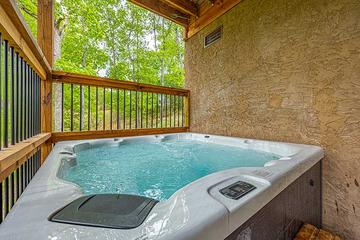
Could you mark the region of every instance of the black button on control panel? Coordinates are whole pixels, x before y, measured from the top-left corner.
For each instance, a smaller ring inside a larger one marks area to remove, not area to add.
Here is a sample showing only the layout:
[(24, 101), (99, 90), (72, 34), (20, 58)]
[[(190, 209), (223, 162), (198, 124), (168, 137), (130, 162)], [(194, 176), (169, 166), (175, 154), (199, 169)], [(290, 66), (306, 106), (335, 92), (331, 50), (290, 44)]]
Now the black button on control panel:
[(256, 189), (257, 188), (253, 185), (249, 183), (241, 181), (239, 181), (235, 183), (220, 190), (220, 193), (225, 196), (232, 199), (236, 200), (239, 199), (248, 193)]

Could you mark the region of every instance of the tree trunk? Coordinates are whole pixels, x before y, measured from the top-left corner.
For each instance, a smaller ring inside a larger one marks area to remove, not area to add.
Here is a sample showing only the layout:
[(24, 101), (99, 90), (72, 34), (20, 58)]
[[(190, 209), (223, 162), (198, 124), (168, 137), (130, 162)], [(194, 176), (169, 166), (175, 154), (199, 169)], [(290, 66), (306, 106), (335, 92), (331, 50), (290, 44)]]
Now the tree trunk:
[[(54, 84), (53, 86), (54, 106), (54, 112), (53, 110), (54, 118), (54, 130), (57, 131), (61, 131), (62, 127), (63, 124), (61, 120), (62, 118), (62, 97), (62, 89), (61, 84)], [(61, 55), (61, 42), (63, 35), (63, 31), (64, 29), (60, 27), (60, 24), (55, 23), (54, 42), (54, 63)]]

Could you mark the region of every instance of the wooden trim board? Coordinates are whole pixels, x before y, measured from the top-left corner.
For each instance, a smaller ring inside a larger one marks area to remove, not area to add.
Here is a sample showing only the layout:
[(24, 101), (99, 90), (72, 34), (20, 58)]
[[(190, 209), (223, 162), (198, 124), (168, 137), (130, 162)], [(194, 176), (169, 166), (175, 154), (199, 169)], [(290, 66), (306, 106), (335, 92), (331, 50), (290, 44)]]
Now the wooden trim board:
[(167, 94), (173, 95), (186, 96), (188, 95), (189, 91), (184, 89), (170, 87), (166, 87), (154, 85), (137, 83), (128, 81), (117, 80), (106, 78), (91, 76), (80, 74), (70, 73), (58, 71), (53, 71), (52, 78), (53, 82), (69, 83), (94, 86), (103, 87), (123, 89), (128, 90), (148, 92)]
[(46, 142), (51, 137), (51, 133), (42, 133), (35, 136), (16, 144), (9, 147), (1, 150), (0, 153), (0, 173), (1, 173), (27, 156), (40, 146)]
[(179, 133), (183, 132), (187, 132), (189, 128), (187, 127), (178, 127), (174, 128), (160, 128), (140, 129), (136, 129), (114, 130), (94, 131), (72, 132), (55, 132), (52, 134), (51, 141), (54, 143), (61, 141), (78, 140), (92, 139), (105, 138), (122, 137), (137, 136), (145, 135), (162, 134)]

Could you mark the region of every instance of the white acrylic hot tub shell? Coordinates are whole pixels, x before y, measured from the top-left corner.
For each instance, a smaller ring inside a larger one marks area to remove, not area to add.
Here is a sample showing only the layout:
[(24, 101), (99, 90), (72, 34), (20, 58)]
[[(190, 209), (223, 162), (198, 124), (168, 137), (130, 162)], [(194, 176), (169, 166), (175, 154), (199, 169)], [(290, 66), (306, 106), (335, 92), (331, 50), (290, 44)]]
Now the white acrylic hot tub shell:
[[(37, 173), (0, 227), (0, 239), (29, 240), (65, 240), (106, 239), (129, 240), (150, 240), (154, 239), (165, 240), (216, 240), (223, 239), (236, 229), (297, 178), (309, 169), (323, 157), (323, 152), (321, 148), (313, 146), (264, 141), (191, 133), (122, 138), (127, 141), (151, 141), (163, 138), (187, 138), (270, 152), (283, 156), (282, 160), (275, 162), (269, 163), (267, 167), (255, 168), (236, 168), (219, 172), (203, 177), (179, 190), (168, 200), (157, 204), (140, 227), (128, 230), (107, 229), (72, 225), (50, 222), (46, 219), (50, 214), (82, 195), (81, 191), (76, 185), (64, 181), (58, 178), (57, 174), (61, 161), (61, 152), (81, 143), (100, 144), (114, 143), (114, 139), (62, 142), (56, 145), (44, 164)], [(218, 190), (240, 180), (244, 180), (254, 185), (258, 188), (238, 200), (231, 200), (221, 195)]]

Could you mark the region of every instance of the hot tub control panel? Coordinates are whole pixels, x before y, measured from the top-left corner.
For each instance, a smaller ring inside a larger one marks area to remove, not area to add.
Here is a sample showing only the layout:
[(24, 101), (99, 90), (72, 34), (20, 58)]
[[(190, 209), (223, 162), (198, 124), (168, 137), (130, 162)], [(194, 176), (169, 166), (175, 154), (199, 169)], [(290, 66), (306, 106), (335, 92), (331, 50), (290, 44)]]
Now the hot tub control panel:
[(250, 192), (256, 189), (257, 188), (253, 185), (249, 183), (241, 181), (236, 182), (220, 190), (220, 193), (225, 196), (227, 197), (235, 200), (239, 199)]

